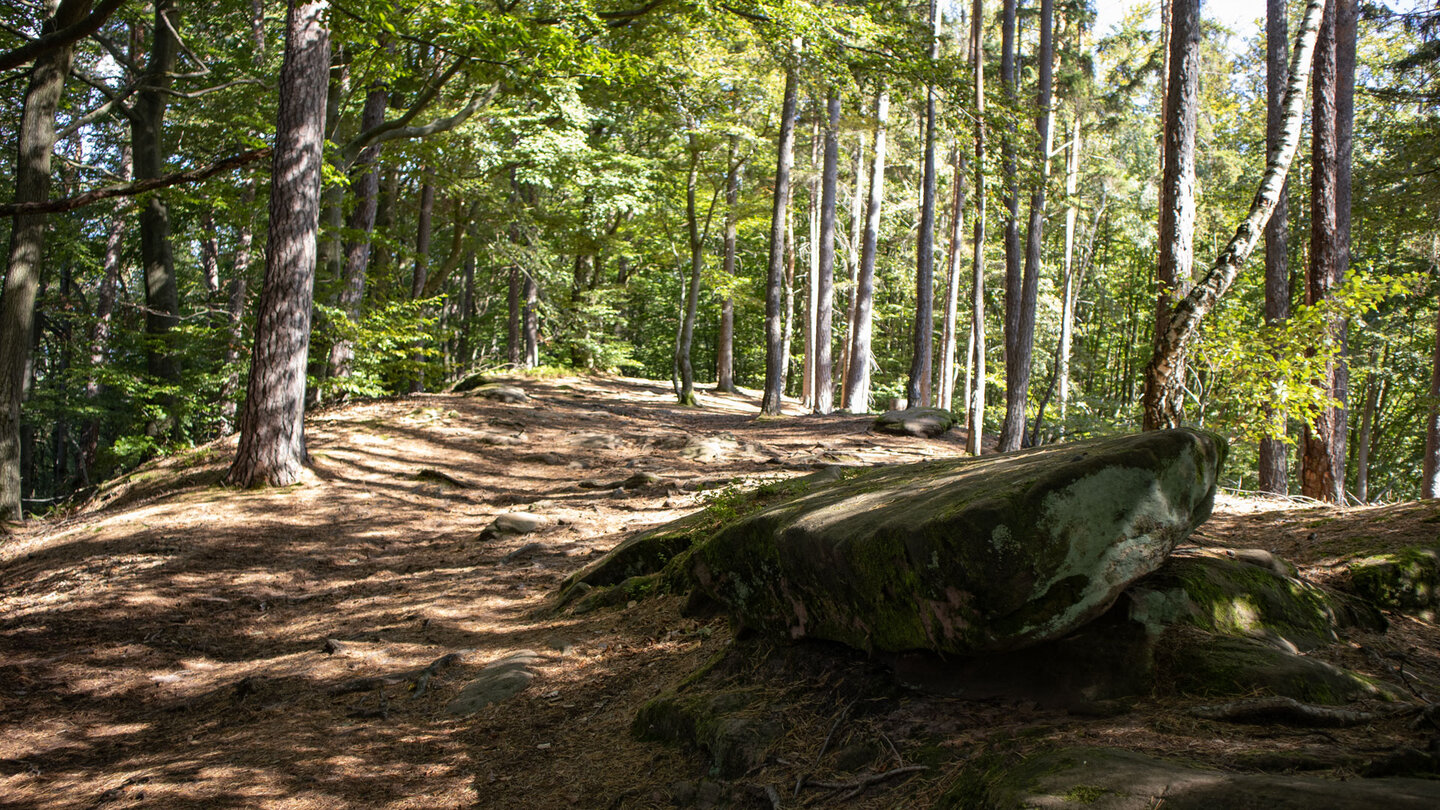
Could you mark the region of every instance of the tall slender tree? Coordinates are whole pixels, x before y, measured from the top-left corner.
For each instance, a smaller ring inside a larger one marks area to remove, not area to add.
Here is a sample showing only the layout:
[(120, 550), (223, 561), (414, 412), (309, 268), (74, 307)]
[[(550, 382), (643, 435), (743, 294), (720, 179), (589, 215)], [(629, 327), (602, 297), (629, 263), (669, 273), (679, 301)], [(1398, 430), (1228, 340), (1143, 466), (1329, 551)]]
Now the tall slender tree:
[[(1018, 341), (1021, 328), (1023, 265), (1019, 227), (1019, 185), (1016, 142), (1013, 128), (1007, 128), (1001, 136), (1002, 170), (1004, 181), (1002, 200), (1005, 209), (1004, 230), (1005, 274), (1003, 340), (1006, 371), (1006, 393), (1007, 411), (1004, 425), (1023, 425), (1023, 412), (1012, 419), (1010, 402), (1012, 389), (1018, 375), (1015, 364), (1018, 359)], [(1001, 80), (1006, 102), (1013, 108), (1018, 106), (1018, 86), (1016, 74), (1017, 0), (1004, 0), (1002, 8), (1002, 35)], [(999, 449), (1003, 451), (1018, 448), (1023, 427), (1010, 430), (1007, 437), (1003, 428)]]
[(319, 218), (327, 75), (330, 61), (330, 40), (325, 18), (329, 0), (288, 1), (285, 54), (279, 78), (279, 101), (273, 162), (266, 269), (259, 304), (250, 374), (236, 457), (226, 481), (241, 488), (264, 484), (283, 486), (296, 482), (307, 459), (303, 426), (306, 361), (308, 353)]
[(717, 391), (735, 393), (734, 372), (734, 301), (728, 286), (735, 277), (737, 256), (739, 197), (743, 163), (737, 159), (737, 137), (731, 137), (728, 162), (731, 167), (726, 184), (726, 215), (722, 244), (722, 273), (727, 285), (721, 303), (721, 314), (717, 350)]
[(970, 45), (972, 63), (976, 122), (975, 127), (975, 188), (971, 301), (971, 364), (973, 379), (969, 386), (970, 400), (966, 403), (967, 423), (967, 452), (977, 456), (982, 453), (986, 378), (986, 341), (984, 311), (984, 257), (986, 214), (986, 196), (985, 175), (987, 123), (985, 109), (983, 31), (983, 0), (974, 0), (971, 18)]
[(833, 316), (836, 201), (839, 169), (839, 127), (841, 111), (841, 99), (838, 91), (832, 90), (828, 96), (821, 189), (817, 291), (817, 305), (815, 321), (816, 339), (815, 352), (814, 409), (816, 413), (829, 414), (834, 407), (833, 356)]
[[(1265, 313), (1267, 324), (1277, 325), (1288, 319), (1290, 312), (1290, 288), (1288, 270), (1288, 220), (1287, 189), (1282, 187), (1276, 206), (1265, 229)], [(1286, 53), (1288, 42), (1287, 0), (1267, 0), (1266, 32), (1267, 64), (1267, 150), (1274, 150), (1279, 142), (1283, 120), (1283, 97), (1287, 78)], [(1262, 438), (1259, 449), (1258, 488), (1263, 492), (1286, 494), (1288, 490), (1288, 445), (1285, 439), (1285, 414), (1271, 411), (1272, 429), (1276, 435)]]
[(866, 209), (866, 219), (854, 291), (854, 306), (852, 342), (845, 377), (845, 409), (853, 413), (863, 413), (869, 411), (872, 322), (875, 265), (884, 194), (883, 186), (886, 155), (886, 129), (888, 120), (889, 98), (887, 89), (882, 85), (877, 91), (868, 202)]
[[(912, 359), (906, 391), (908, 407), (928, 407), (931, 402), (934, 327), (933, 323), (934, 309), (934, 237), (936, 188), (935, 125), (936, 97), (934, 87), (927, 83), (924, 120), (924, 162), (921, 196), (921, 217), (917, 239), (916, 264), (916, 307), (912, 345)], [(938, 57), (939, 31), (939, 15), (936, 0), (929, 0), (929, 35), (928, 58), (933, 63)]]
[(766, 372), (761, 413), (768, 415), (780, 415), (788, 361), (784, 328), (782, 322), (782, 292), (786, 271), (786, 245), (788, 241), (788, 218), (798, 85), (797, 68), (792, 65), (787, 68), (779, 134), (766, 287)]

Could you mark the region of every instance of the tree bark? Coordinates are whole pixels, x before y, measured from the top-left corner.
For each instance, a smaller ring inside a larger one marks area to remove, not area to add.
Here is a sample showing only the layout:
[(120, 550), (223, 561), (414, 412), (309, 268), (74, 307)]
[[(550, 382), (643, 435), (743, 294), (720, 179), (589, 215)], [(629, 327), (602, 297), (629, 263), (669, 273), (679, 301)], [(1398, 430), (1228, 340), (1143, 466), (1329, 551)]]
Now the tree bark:
[(285, 486), (296, 482), (307, 459), (303, 427), (306, 360), (308, 352), (318, 232), (326, 82), (330, 58), (329, 33), (323, 21), (328, 0), (316, 0), (299, 5), (292, 0), (288, 3), (285, 55), (279, 78), (279, 100), (272, 177), (266, 270), (260, 298), (250, 375), (236, 458), (227, 477), (228, 483), (245, 488), (262, 484)]
[[(22, 519), (22, 468), (21, 405), (25, 396), (35, 318), (35, 302), (39, 284), (47, 217), (42, 214), (26, 214), (13, 217), (3, 294), (0, 298), (0, 521)], [(30, 72), (17, 137), (17, 152), (14, 177), (15, 201), (20, 202), (44, 201), (49, 197), (51, 155), (56, 133), (55, 118), (71, 66), (73, 47), (69, 42), (37, 55)], [(62, 30), (84, 18), (90, 12), (91, 0), (64, 0), (41, 28), (41, 37)]]
[(528, 368), (539, 367), (539, 286), (532, 272), (525, 270), (524, 275), (523, 339), (524, 349), (523, 367)]
[(1370, 355), (1370, 363), (1372, 370), (1366, 379), (1365, 396), (1356, 442), (1355, 495), (1359, 502), (1363, 504), (1369, 502), (1368, 481), (1373, 432), (1376, 414), (1384, 381), (1375, 369), (1383, 369), (1388, 366), (1389, 350), (1387, 345), (1384, 359), (1379, 366), (1375, 365), (1376, 356), (1373, 350)]
[(1056, 371), (1056, 381), (1059, 415), (1059, 421), (1063, 429), (1068, 412), (1071, 345), (1073, 330), (1075, 300), (1077, 295), (1074, 262), (1074, 245), (1078, 216), (1077, 190), (1082, 144), (1082, 127), (1078, 106), (1072, 124), (1072, 139), (1067, 154), (1066, 193), (1067, 200), (1061, 299), (1061, 324)]
[(797, 102), (797, 77), (795, 67), (787, 69), (781, 116), (766, 286), (766, 373), (761, 414), (780, 415), (788, 360), (782, 321), (782, 288), (784, 283), (791, 167), (793, 156), (795, 117)]
[(888, 91), (882, 86), (877, 92), (875, 110), (875, 128), (873, 136), (869, 191), (865, 224), (854, 292), (853, 338), (845, 378), (845, 409), (852, 413), (869, 412), (872, 321), (875, 264), (884, 193), (883, 189), (886, 152), (886, 126), (888, 121), (889, 99)]
[[(102, 387), (95, 373), (104, 363), (109, 348), (113, 314), (118, 295), (123, 261), (122, 249), (127, 230), (126, 223), (127, 203), (121, 203), (112, 215), (102, 262), (102, 275), (96, 297), (95, 318), (90, 335), (90, 373), (86, 380), (85, 399), (92, 408), (96, 408)], [(88, 422), (82, 442), (81, 462), (87, 478), (97, 459), (99, 445), (100, 419), (95, 417)], [(120, 177), (128, 181), (131, 172), (130, 150), (127, 145), (120, 148)]]
[[(145, 280), (147, 352), (149, 373), (163, 383), (176, 384), (180, 383), (180, 364), (169, 334), (179, 323), (179, 300), (172, 248), (169, 208), (160, 194), (152, 194), (140, 208), (141, 261)], [(140, 78), (142, 86), (135, 94), (130, 119), (135, 179), (140, 181), (162, 177), (165, 168), (164, 121), (178, 50), (178, 41), (172, 30), (173, 0), (155, 0), (152, 26), (152, 43), (145, 71)], [(173, 426), (173, 403), (168, 403), (166, 421), (151, 426), (151, 432), (168, 432)]]
[(821, 203), (820, 196), (822, 151), (823, 147), (822, 121), (817, 115), (812, 127), (812, 142), (810, 166), (811, 176), (808, 183), (809, 209), (808, 215), (809, 257), (805, 319), (802, 385), (802, 403), (804, 407), (813, 409), (815, 404), (814, 391), (815, 375), (816, 321), (818, 313), (819, 288), (820, 212)]
[(256, 196), (257, 180), (250, 178), (242, 198), (245, 211), (237, 228), (236, 246), (232, 261), (232, 275), (229, 285), (227, 306), (228, 338), (224, 354), (226, 377), (220, 388), (220, 423), (217, 431), (221, 437), (228, 436), (237, 429), (237, 405), (234, 397), (239, 385), (239, 362), (243, 338), (243, 318), (245, 310), (249, 272), (252, 259), (253, 231), (249, 209)]
[[(1350, 124), (1353, 114), (1354, 0), (1333, 0), (1326, 12), (1318, 38), (1315, 55), (1312, 124), (1311, 243), (1306, 303), (1313, 306), (1330, 298), (1343, 281), (1348, 265)], [(1328, 324), (1329, 339), (1337, 349), (1320, 383), (1325, 393), (1339, 404), (1325, 407), (1312, 426), (1305, 431), (1301, 483), (1305, 496), (1343, 503), (1346, 426), (1345, 406), (1347, 374), (1343, 355), (1346, 325), (1338, 320)], [(1346, 49), (1350, 52), (1348, 70), (1341, 67)], [(1341, 17), (1349, 17), (1348, 25), (1341, 25)]]
[(846, 318), (846, 332), (843, 340), (841, 361), (838, 376), (841, 382), (840, 400), (842, 404), (848, 401), (847, 379), (850, 366), (850, 354), (853, 342), (856, 313), (856, 292), (858, 280), (859, 257), (864, 218), (864, 205), (867, 182), (864, 157), (864, 133), (858, 133), (856, 140), (856, 154), (854, 170), (854, 181), (850, 209), (850, 233), (847, 255), (847, 270), (850, 294), (848, 298)]
[(694, 392), (694, 376), (691, 354), (704, 261), (704, 241), (701, 234), (696, 203), (696, 194), (700, 157), (700, 145), (697, 133), (693, 131), (688, 134), (689, 164), (686, 188), (686, 219), (690, 256), (690, 275), (686, 293), (682, 324), (675, 352), (675, 361), (680, 375), (679, 404), (692, 407), (697, 404)]
[[(416, 300), (423, 298), (427, 281), (429, 252), (432, 233), (432, 226), (435, 195), (434, 185), (429, 171), (425, 169), (418, 214), (414, 261), (411, 283), (411, 299)], [(417, 352), (411, 357), (417, 368), (409, 384), (409, 393), (421, 393), (424, 389), (423, 357), (418, 350), (420, 346), (416, 343)]]
[[(921, 217), (917, 239), (916, 278), (916, 310), (912, 343), (912, 359), (907, 386), (907, 407), (928, 407), (931, 403), (933, 367), (934, 313), (934, 237), (936, 182), (935, 137), (935, 114), (936, 98), (933, 86), (927, 85), (924, 121), (924, 163), (921, 194)], [(930, 26), (929, 59), (932, 63), (938, 58), (939, 16), (936, 0), (929, 0), (929, 18)]]
[(1440, 498), (1440, 315), (1437, 315), (1435, 346), (1432, 361), (1432, 374), (1428, 395), (1429, 406), (1425, 422), (1425, 447), (1422, 469), (1421, 489), (1423, 498), (1430, 499)]
[[(1288, 211), (1286, 187), (1282, 186), (1275, 209), (1265, 229), (1265, 314), (1267, 323), (1273, 327), (1283, 323), (1290, 316), (1290, 289), (1288, 271)], [(1286, 0), (1267, 0), (1267, 150), (1274, 150), (1279, 144), (1283, 122), (1283, 97), (1287, 80), (1286, 49), (1288, 42), (1288, 20)], [(1258, 488), (1261, 492), (1288, 494), (1288, 445), (1285, 440), (1286, 415), (1267, 409), (1275, 436), (1262, 439), (1259, 446)]]
[(717, 352), (717, 391), (735, 393), (733, 371), (734, 345), (734, 310), (733, 299), (729, 292), (729, 285), (735, 277), (738, 230), (738, 214), (741, 166), (736, 161), (736, 138), (732, 137), (730, 142), (729, 157), (730, 172), (727, 178), (726, 195), (726, 216), (723, 239), (722, 274), (726, 283), (726, 293), (722, 299)]
[(1176, 306), (1170, 315), (1168, 331), (1159, 339), (1145, 373), (1144, 426), (1146, 430), (1178, 427), (1181, 419), (1184, 355), (1198, 331), (1199, 323), (1231, 285), (1240, 268), (1251, 253), (1276, 205), (1298, 145), (1303, 121), (1304, 99), (1324, 0), (1308, 0), (1291, 60), (1284, 107), (1285, 111), (1283, 134), (1278, 147), (1268, 150), (1267, 166), (1247, 215), (1207, 273)]
[[(965, 187), (968, 164), (967, 154), (961, 149), (957, 140), (953, 157), (954, 172), (949, 251), (947, 255), (946, 294), (941, 346), (941, 359), (938, 391), (936, 395), (937, 407), (946, 410), (952, 410), (956, 376), (956, 366), (961, 255), (963, 248)], [(973, 344), (967, 352), (966, 397), (967, 402), (970, 380), (969, 364), (973, 350)]]
[(841, 102), (839, 92), (832, 89), (827, 100), (827, 118), (824, 143), (824, 158), (821, 181), (821, 193), (818, 264), (815, 356), (814, 409), (817, 414), (828, 414), (834, 409), (834, 384), (832, 375), (835, 234), (836, 204), (839, 166), (839, 129)]
[(1024, 263), (1019, 300), (1011, 319), (1015, 327), (1013, 335), (1007, 342), (1006, 412), (998, 442), (999, 451), (1004, 452), (1018, 449), (1023, 445), (1037, 301), (1051, 138), (1051, 108), (1053, 81), (1053, 0), (1042, 0), (1040, 26), (1038, 113), (1036, 126), (1040, 147), (1039, 159), (1042, 169), (1038, 184), (1031, 196)]
[(986, 157), (986, 133), (983, 38), (983, 0), (974, 0), (971, 21), (970, 43), (974, 82), (976, 123), (975, 132), (975, 195), (973, 237), (971, 320), (971, 336), (973, 380), (969, 386), (970, 398), (966, 404), (967, 420), (966, 452), (976, 456), (982, 454), (986, 373), (986, 339), (984, 315), (984, 258), (986, 211), (985, 167)]
[[(344, 267), (338, 306), (352, 323), (358, 323), (364, 296), (373, 233), (377, 215), (380, 175), (376, 165), (381, 148), (377, 145), (363, 150), (355, 164), (360, 176), (353, 186), (355, 199), (354, 207), (346, 224), (349, 238), (343, 245)], [(382, 85), (375, 85), (368, 91), (362, 113), (361, 130), (378, 126), (384, 122), (389, 91)], [(353, 341), (346, 335), (340, 335), (332, 346), (329, 358), (329, 375), (333, 378), (349, 377), (354, 355)]]

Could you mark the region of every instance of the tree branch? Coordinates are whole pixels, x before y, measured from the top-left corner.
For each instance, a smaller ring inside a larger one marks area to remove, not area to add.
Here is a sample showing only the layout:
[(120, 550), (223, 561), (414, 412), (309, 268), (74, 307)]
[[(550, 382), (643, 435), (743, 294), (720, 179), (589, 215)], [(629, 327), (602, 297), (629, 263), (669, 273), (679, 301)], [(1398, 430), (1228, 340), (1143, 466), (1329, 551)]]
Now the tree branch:
[[(39, 56), (50, 51), (70, 44), (97, 31), (106, 20), (124, 4), (125, 0), (103, 0), (85, 17), (63, 28), (44, 34), (40, 37), (0, 55), (0, 70), (9, 70), (31, 62)], [(57, 11), (57, 18), (61, 12)]]
[(361, 151), (370, 146), (401, 138), (409, 139), (426, 137), (453, 129), (468, 120), (474, 113), (490, 104), (503, 88), (503, 83), (497, 80), (486, 89), (473, 95), (466, 106), (451, 116), (435, 120), (425, 125), (409, 127), (403, 126), (402, 122), (414, 118), (413, 109), (400, 119), (375, 128), (354, 138), (341, 149), (343, 166), (347, 168), (352, 165)]
[(174, 173), (156, 178), (149, 178), (123, 184), (96, 189), (66, 198), (37, 202), (13, 203), (0, 205), (0, 216), (12, 216), (26, 214), (44, 214), (70, 211), (110, 198), (136, 195), (157, 189), (185, 183), (196, 182), (270, 156), (273, 150), (270, 146), (241, 153), (201, 168)]

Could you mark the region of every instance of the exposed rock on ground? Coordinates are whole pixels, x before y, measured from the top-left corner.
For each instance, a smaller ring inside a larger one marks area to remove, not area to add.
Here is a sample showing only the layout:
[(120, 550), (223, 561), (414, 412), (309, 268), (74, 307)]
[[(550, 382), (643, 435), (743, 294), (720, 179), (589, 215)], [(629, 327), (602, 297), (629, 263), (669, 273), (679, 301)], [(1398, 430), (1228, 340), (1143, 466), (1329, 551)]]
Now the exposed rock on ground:
[(873, 428), (876, 432), (930, 438), (940, 436), (953, 428), (956, 422), (954, 415), (950, 411), (937, 408), (918, 407), (909, 409), (887, 411), (876, 419)]

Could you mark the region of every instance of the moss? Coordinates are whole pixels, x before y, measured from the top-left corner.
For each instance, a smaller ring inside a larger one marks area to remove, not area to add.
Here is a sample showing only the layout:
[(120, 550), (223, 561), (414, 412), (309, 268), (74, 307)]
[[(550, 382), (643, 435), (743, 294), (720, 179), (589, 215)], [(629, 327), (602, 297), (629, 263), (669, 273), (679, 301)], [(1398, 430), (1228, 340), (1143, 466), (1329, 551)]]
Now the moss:
[(1107, 795), (1119, 795), (1114, 791), (1094, 785), (1076, 785), (1061, 796), (1065, 802), (1084, 804), (1094, 804)]
[(1409, 612), (1430, 613), (1440, 606), (1440, 548), (1412, 547), (1394, 553), (1379, 555), (1354, 562), (1350, 566), (1350, 587), (1358, 596), (1382, 608)]
[(770, 749), (782, 735), (784, 728), (774, 707), (760, 699), (758, 692), (752, 689), (733, 689), (719, 692), (685, 695), (669, 692), (650, 701), (638, 712), (631, 730), (638, 739), (682, 744), (705, 751), (712, 758), (712, 769), (721, 778), (732, 778), (742, 775), (763, 762)]
[(1178, 693), (1210, 697), (1237, 697), (1260, 693), (1290, 697), (1304, 702), (1331, 705), (1347, 703), (1359, 696), (1377, 696), (1379, 691), (1374, 683), (1359, 675), (1312, 658), (1296, 655), (1257, 640), (1214, 635), (1193, 631), (1172, 633), (1157, 652), (1160, 673), (1157, 683), (1170, 684)]

